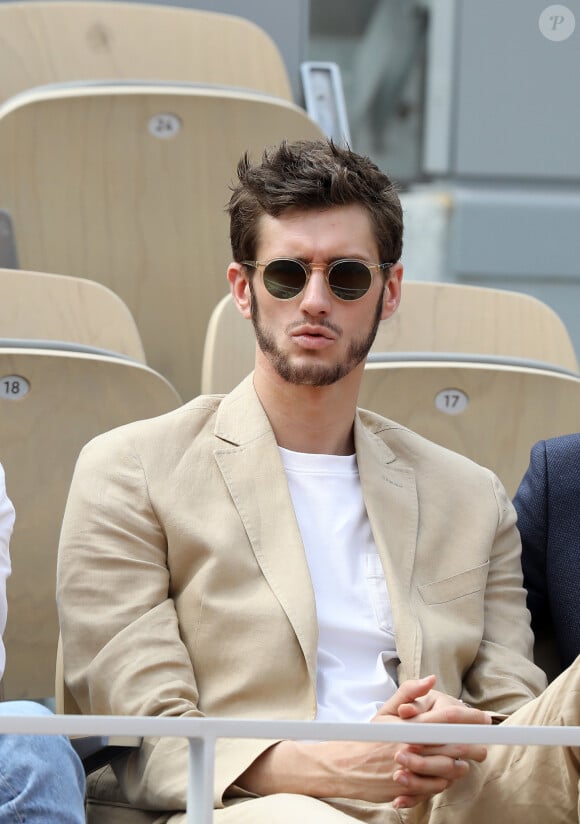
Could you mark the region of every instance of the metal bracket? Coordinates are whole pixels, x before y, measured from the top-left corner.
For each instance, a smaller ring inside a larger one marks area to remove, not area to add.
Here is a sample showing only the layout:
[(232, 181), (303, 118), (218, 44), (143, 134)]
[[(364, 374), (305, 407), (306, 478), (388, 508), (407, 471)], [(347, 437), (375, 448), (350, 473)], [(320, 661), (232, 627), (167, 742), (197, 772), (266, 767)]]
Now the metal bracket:
[(340, 70), (336, 63), (321, 61), (308, 61), (301, 64), (301, 76), (306, 110), (309, 116), (319, 125), (326, 135), (340, 145), (350, 144), (350, 133)]

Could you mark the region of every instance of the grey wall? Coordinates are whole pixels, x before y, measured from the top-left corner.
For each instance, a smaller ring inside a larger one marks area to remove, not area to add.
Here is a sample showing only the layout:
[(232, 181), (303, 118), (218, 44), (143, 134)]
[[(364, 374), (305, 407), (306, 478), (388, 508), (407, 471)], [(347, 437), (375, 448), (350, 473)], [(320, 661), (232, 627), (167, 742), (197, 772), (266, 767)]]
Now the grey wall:
[(565, 9), (567, 23), (547, 0), (432, 0), (432, 30), (429, 103), (431, 116), (427, 122), (426, 156), (430, 170), (451, 193), (452, 209), (445, 279), (528, 292), (552, 306), (565, 322), (580, 356), (580, 108), (576, 86), (580, 71), (580, 0), (568, 0), (559, 7)]

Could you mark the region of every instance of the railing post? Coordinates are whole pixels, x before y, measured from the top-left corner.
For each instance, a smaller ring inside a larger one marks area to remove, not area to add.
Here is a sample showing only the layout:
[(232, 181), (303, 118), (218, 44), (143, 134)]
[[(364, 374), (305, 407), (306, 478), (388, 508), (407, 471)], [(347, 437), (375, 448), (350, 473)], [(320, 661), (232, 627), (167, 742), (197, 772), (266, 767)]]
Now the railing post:
[(213, 787), (215, 748), (215, 739), (211, 734), (207, 734), (203, 737), (188, 738), (189, 750), (189, 770), (186, 824), (212, 824), (213, 818)]

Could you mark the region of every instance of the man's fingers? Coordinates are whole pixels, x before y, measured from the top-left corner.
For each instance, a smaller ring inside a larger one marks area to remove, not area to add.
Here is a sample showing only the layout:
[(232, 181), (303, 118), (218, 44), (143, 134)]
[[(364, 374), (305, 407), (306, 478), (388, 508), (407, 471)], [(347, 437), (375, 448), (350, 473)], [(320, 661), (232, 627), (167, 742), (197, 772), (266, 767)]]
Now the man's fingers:
[(392, 805), (395, 809), (410, 809), (427, 800), (431, 796), (423, 795), (412, 796), (410, 795), (402, 795), (397, 797), (393, 800)]
[(426, 713), (432, 709), (434, 702), (434, 698), (431, 693), (416, 699), (412, 702), (401, 704), (398, 709), (398, 714), (401, 719), (407, 720)]
[(409, 704), (417, 699), (426, 695), (433, 687), (437, 679), (433, 674), (420, 679), (410, 679), (403, 682), (394, 694), (383, 706), (378, 712), (376, 716), (398, 714), (399, 707), (403, 704)]
[(446, 719), (446, 723), (484, 724), (491, 724), (492, 720), (491, 715), (481, 710), (462, 704), (461, 705), (451, 706), (447, 708), (444, 712)]
[(405, 759), (401, 760), (401, 756), (408, 755), (418, 755), (426, 758), (441, 755), (455, 760), (472, 761), (481, 763), (487, 758), (487, 747), (483, 745), (467, 744), (422, 745), (411, 744), (413, 745), (403, 745), (399, 752), (395, 756), (395, 760), (402, 765), (407, 765)]
[(482, 724), (486, 725), (491, 723), (491, 716), (481, 710), (469, 707), (463, 704), (451, 705), (444, 707), (435, 705), (433, 708), (413, 715), (409, 714), (403, 719), (410, 722), (416, 721), (420, 723), (438, 723), (461, 724)]
[(392, 697), (391, 701), (396, 701), (397, 705), (405, 703), (409, 703), (427, 694), (434, 686), (436, 679), (435, 675), (430, 675), (420, 679), (410, 679), (403, 682)]
[(407, 795), (415, 796), (419, 795), (429, 797), (445, 790), (454, 780), (450, 777), (418, 775), (405, 769), (395, 771), (393, 775), (394, 781), (401, 786), (401, 793)]
[(450, 780), (456, 780), (466, 775), (469, 770), (469, 764), (467, 760), (460, 758), (454, 758), (448, 755), (432, 755), (426, 756), (409, 752), (398, 752), (395, 757), (397, 763), (403, 767), (405, 771), (410, 773), (418, 779), (429, 777)]
[(401, 795), (394, 799), (393, 806), (399, 809), (410, 808), (443, 791), (465, 776), (470, 770), (470, 761), (483, 761), (486, 756), (486, 748), (478, 745), (407, 745), (395, 754), (395, 760), (401, 766), (393, 774), (394, 781), (401, 786)]

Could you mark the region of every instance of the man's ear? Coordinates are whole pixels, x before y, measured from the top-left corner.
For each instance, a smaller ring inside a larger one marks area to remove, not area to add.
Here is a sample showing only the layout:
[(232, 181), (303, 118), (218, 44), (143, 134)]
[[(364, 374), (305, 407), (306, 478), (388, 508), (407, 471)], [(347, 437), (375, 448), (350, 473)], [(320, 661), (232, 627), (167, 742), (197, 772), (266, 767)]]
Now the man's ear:
[(392, 316), (397, 309), (399, 305), (401, 297), (401, 285), (403, 273), (403, 266), (399, 261), (391, 267), (388, 278), (384, 284), (383, 299), (383, 304), (381, 316), (382, 321)]
[(251, 295), (247, 271), (246, 267), (236, 262), (232, 262), (228, 267), (227, 272), (227, 277), (230, 284), (231, 293), (234, 301), (238, 309), (245, 319), (251, 319)]

